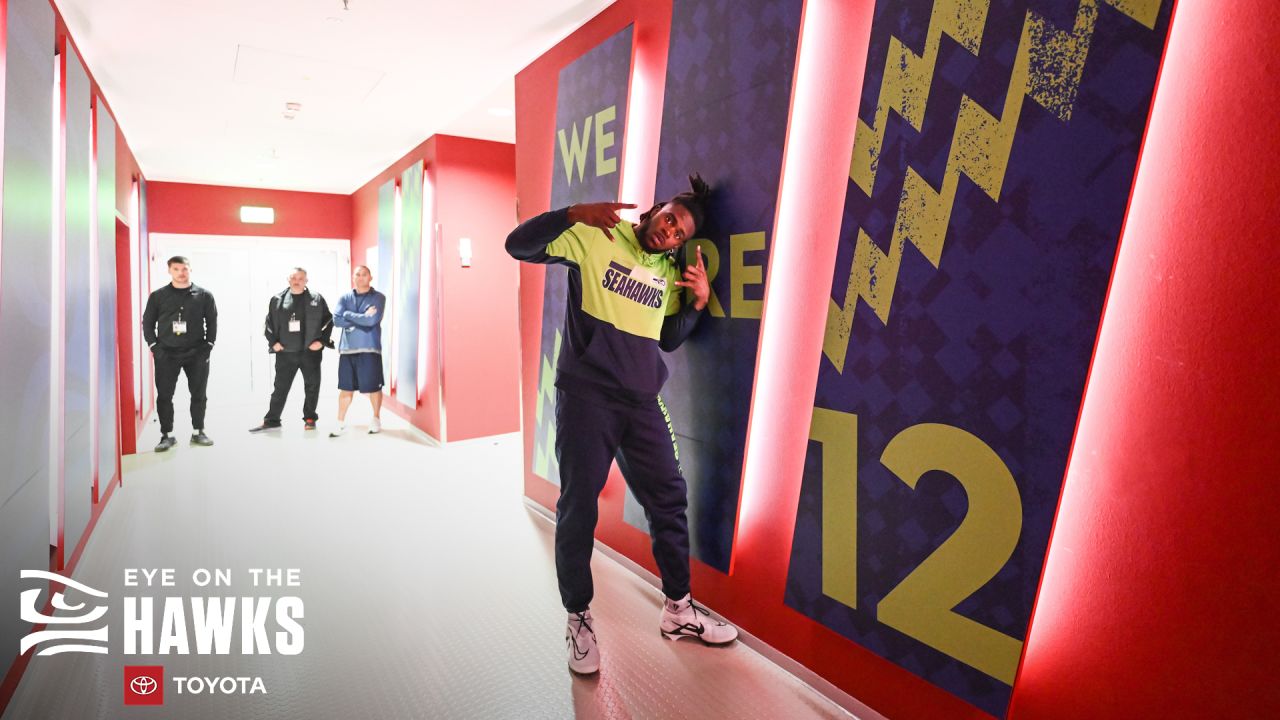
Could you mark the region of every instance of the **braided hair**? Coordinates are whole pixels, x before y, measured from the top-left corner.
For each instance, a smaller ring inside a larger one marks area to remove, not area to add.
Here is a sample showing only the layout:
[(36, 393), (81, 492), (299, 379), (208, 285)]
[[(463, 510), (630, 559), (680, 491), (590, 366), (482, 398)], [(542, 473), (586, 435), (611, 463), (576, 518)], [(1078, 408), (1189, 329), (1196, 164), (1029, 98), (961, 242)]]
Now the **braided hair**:
[(691, 190), (683, 192), (672, 198), (669, 202), (681, 205), (689, 212), (694, 222), (694, 228), (695, 232), (703, 226), (706, 215), (706, 206), (710, 193), (710, 188), (697, 172), (689, 176)]
[(702, 227), (706, 216), (706, 207), (711, 191), (709, 186), (697, 172), (689, 176), (691, 190), (680, 193), (663, 203), (657, 203), (640, 217), (641, 224), (645, 222), (667, 203), (679, 204), (687, 210), (694, 222), (694, 233)]

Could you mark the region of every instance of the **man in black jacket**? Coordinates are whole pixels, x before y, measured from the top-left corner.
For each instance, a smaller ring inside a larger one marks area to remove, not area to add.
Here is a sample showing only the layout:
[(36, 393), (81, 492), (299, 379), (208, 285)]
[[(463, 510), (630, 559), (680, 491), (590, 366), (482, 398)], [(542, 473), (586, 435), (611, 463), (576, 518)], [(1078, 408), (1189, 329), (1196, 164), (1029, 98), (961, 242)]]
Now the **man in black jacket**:
[(217, 311), (214, 297), (208, 291), (193, 284), (190, 279), (190, 263), (185, 256), (173, 256), (167, 263), (172, 282), (150, 293), (143, 315), (143, 335), (153, 354), (157, 392), (156, 401), (162, 435), (155, 452), (165, 452), (177, 443), (173, 436), (174, 412), (172, 399), (180, 371), (186, 373), (191, 400), (190, 409), (193, 432), (190, 443), (207, 447), (213, 443), (203, 430), (206, 402), (206, 389), (210, 365), (210, 354), (217, 337)]
[(321, 361), (324, 347), (331, 346), (332, 315), (323, 296), (307, 289), (307, 272), (296, 266), (288, 278), (289, 288), (271, 298), (264, 325), (270, 352), (275, 354), (275, 381), (269, 409), (262, 424), (249, 430), (256, 433), (281, 427), (281, 415), (295, 376), (301, 370), (304, 383), (304, 425), (307, 430), (316, 429), (318, 395), (321, 383)]

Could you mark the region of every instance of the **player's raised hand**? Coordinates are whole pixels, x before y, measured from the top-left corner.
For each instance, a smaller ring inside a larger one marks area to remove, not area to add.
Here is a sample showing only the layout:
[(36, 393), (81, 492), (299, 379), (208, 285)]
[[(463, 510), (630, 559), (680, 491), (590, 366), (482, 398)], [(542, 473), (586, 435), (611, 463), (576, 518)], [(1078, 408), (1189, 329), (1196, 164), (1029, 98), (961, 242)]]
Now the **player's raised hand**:
[(705, 308), (709, 300), (710, 292), (709, 282), (702, 256), (700, 246), (696, 246), (697, 253), (695, 264), (686, 266), (683, 272), (684, 281), (675, 281), (676, 286), (686, 287), (690, 289), (695, 297), (694, 306), (700, 311)]
[(604, 230), (612, 238), (611, 229), (622, 221), (618, 214), (619, 210), (636, 208), (636, 204), (612, 202), (601, 202), (597, 203), (584, 203), (571, 206), (568, 212), (568, 218), (571, 223), (581, 223)]

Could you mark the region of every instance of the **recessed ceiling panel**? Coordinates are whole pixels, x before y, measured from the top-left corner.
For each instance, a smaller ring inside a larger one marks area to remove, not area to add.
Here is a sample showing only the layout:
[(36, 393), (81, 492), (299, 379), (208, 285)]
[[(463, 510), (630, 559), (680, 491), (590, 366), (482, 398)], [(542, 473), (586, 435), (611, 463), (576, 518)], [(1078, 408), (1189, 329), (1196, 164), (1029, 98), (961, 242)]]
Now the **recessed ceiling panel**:
[(358, 102), (368, 95), (386, 73), (379, 70), (337, 62), (318, 57), (309, 57), (242, 45), (238, 45), (233, 78), (236, 83), (285, 91), (292, 91), (309, 95)]
[[(469, 0), (465, 3), (413, 0), (351, 0), (345, 10), (341, 0), (220, 0), (214, 3), (146, 0), (58, 0), (58, 7), (147, 179), (350, 194), (431, 135), (441, 133), (510, 141), (514, 136), (514, 118), (488, 115), (489, 96), (510, 85), (515, 74), (583, 23), (611, 4), (611, 0)], [(261, 156), (272, 146), (285, 151), (265, 170)], [(288, 102), (301, 103), (292, 120), (284, 118)]]

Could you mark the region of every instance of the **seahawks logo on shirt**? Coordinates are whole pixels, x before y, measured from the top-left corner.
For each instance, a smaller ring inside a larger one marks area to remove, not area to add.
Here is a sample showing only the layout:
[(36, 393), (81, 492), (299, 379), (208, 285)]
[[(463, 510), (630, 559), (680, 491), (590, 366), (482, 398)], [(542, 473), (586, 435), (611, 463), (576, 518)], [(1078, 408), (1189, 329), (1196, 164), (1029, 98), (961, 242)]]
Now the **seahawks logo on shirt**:
[(663, 303), (663, 298), (666, 288), (666, 279), (654, 276), (651, 272), (639, 266), (629, 268), (615, 260), (610, 262), (601, 282), (603, 288), (616, 294), (645, 306), (659, 309)]

